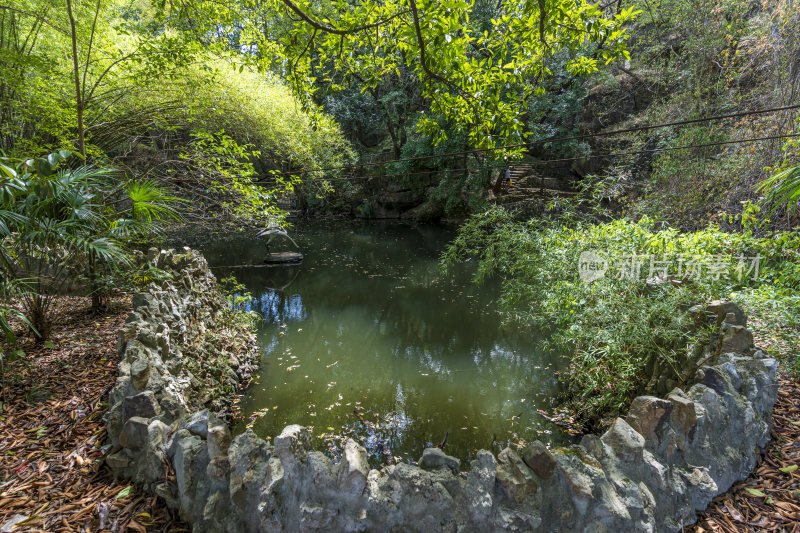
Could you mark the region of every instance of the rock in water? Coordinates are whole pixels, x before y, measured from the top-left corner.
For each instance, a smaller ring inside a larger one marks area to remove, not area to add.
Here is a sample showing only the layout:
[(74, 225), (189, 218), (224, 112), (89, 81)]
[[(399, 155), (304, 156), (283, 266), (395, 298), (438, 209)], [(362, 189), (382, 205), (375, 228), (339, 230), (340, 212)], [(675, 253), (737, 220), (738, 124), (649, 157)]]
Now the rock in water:
[(270, 265), (292, 265), (301, 263), (303, 259), (303, 255), (298, 252), (278, 252), (274, 253), (269, 253), (264, 260), (264, 263)]

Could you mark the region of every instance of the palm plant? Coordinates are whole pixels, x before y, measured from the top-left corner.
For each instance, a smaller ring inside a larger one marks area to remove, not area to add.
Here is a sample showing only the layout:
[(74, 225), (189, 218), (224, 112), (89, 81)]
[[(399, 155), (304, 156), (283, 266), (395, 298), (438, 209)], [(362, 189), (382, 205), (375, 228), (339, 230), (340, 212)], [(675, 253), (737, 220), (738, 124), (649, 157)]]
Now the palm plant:
[(800, 203), (800, 165), (795, 165), (784, 168), (766, 179), (759, 186), (759, 191), (767, 193), (766, 200), (771, 207), (772, 213), (784, 206), (790, 211)]
[[(0, 283), (0, 332), (5, 339), (5, 345), (0, 345), (0, 386), (3, 395), (2, 400), (4, 404), (6, 400), (5, 371), (6, 363), (15, 359), (18, 353), (13, 351), (16, 346), (16, 337), (11, 323), (15, 320), (28, 325), (36, 334), (35, 329), (22, 311), (6, 303), (19, 294), (25, 289), (18, 284), (4, 279)], [(9, 351), (5, 349), (9, 346), (13, 349)]]
[[(114, 181), (104, 192), (106, 196), (104, 203), (103, 217), (93, 227), (95, 234), (118, 244), (127, 250), (132, 239), (145, 237), (160, 230), (160, 223), (166, 220), (179, 220), (181, 216), (177, 206), (182, 200), (171, 195), (164, 189), (151, 180)], [(129, 266), (128, 262), (98, 260), (93, 256), (87, 256), (88, 262), (87, 268), (89, 287), (92, 298), (92, 305), (94, 309), (100, 308), (108, 286), (103, 280), (115, 281), (123, 274), (119, 268)]]
[(25, 281), (26, 290), (20, 292), (18, 298), (25, 313), (40, 340), (46, 339), (50, 331), (55, 303), (60, 295), (79, 289), (75, 282), (81, 279), (88, 279), (88, 292), (92, 295), (94, 308), (100, 307), (103, 291), (99, 280), (101, 275), (119, 273), (122, 268), (130, 264), (130, 252), (127, 243), (130, 235), (141, 235), (153, 230), (159, 220), (178, 217), (174, 199), (152, 183), (120, 180), (113, 170), (83, 166), (73, 170), (57, 168), (70, 154), (64, 151), (42, 158), (16, 162), (15, 166), (0, 163), (0, 273), (5, 280)]

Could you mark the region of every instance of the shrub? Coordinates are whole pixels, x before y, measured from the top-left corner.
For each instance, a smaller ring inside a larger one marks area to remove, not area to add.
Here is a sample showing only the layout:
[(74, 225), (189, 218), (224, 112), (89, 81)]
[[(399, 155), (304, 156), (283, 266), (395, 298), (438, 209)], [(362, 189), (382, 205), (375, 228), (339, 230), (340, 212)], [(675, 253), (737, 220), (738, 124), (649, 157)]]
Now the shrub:
[(5, 159), (0, 167), (0, 274), (5, 282), (13, 282), (24, 288), (17, 294), (24, 312), (41, 341), (48, 337), (52, 322), (53, 304), (59, 296), (73, 290), (75, 279), (82, 279), (95, 307), (100, 307), (103, 291), (103, 277), (117, 273), (129, 263), (127, 239), (153, 230), (160, 219), (177, 216), (174, 206), (175, 199), (150, 182), (120, 180), (113, 170), (84, 166), (74, 169), (58, 168), (71, 153), (63, 151), (43, 158), (16, 161)]
[[(466, 223), (444, 255), (444, 265), (467, 258), (477, 258), (476, 282), (495, 275), (503, 279), (501, 301), (509, 320), (550, 331), (549, 346), (568, 354), (569, 364), (564, 376), (569, 394), (569, 403), (585, 421), (622, 412), (632, 398), (646, 389), (656, 367), (679, 364), (693, 340), (688, 310), (692, 305), (718, 298), (733, 298), (752, 312), (767, 319), (786, 320), (789, 313), (798, 316), (792, 295), (800, 288), (800, 234), (782, 233), (769, 238), (756, 238), (750, 230), (740, 234), (726, 233), (715, 226), (693, 233), (681, 233), (672, 228), (656, 229), (648, 218), (636, 222), (626, 219), (595, 223), (562, 216), (520, 222), (502, 208), (494, 208)], [(578, 266), (582, 251), (597, 251), (612, 265), (603, 277), (590, 283), (581, 279)], [(649, 273), (651, 256), (656, 267), (672, 266), (664, 283), (645, 280), (663, 272), (659, 269)], [(633, 254), (646, 258), (638, 276), (628, 276)], [(702, 269), (711, 275), (695, 276), (691, 268)], [(757, 256), (758, 275), (755, 279), (755, 262)]]

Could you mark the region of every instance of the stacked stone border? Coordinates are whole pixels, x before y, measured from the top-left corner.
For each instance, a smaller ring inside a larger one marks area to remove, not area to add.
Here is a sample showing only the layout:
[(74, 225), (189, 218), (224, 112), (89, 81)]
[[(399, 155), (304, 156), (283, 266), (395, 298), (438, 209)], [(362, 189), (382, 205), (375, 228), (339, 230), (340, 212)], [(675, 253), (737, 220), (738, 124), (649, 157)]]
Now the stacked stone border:
[[(161, 497), (199, 532), (402, 531), (436, 532), (499, 531), (677, 531), (696, 520), (696, 512), (754, 469), (759, 452), (769, 441), (772, 409), (777, 395), (777, 362), (755, 347), (743, 313), (734, 303), (717, 301), (697, 311), (714, 332), (710, 343), (700, 354), (701, 367), (683, 389), (675, 388), (664, 397), (641, 396), (634, 399), (626, 418), (617, 418), (603, 435), (586, 435), (578, 445), (550, 449), (536, 440), (520, 453), (507, 448), (496, 456), (483, 449), (463, 471), (460, 461), (435, 448), (425, 449), (417, 466), (402, 463), (377, 469), (369, 468), (365, 449), (353, 440), (347, 441), (341, 461), (335, 466), (326, 455), (313, 449), (310, 431), (298, 425), (287, 426), (272, 444), (248, 430), (232, 439), (229, 426), (187, 395), (192, 376), (187, 374), (182, 346), (189, 345), (215, 324), (215, 317), (224, 304), (204, 257), (185, 248), (183, 252), (151, 251), (147, 259), (160, 268), (173, 271), (173, 279), (136, 296), (132, 313), (120, 333), (119, 378), (111, 393), (107, 423), (112, 452), (106, 460), (118, 476), (132, 479)], [(235, 373), (243, 361), (233, 354), (228, 371)]]

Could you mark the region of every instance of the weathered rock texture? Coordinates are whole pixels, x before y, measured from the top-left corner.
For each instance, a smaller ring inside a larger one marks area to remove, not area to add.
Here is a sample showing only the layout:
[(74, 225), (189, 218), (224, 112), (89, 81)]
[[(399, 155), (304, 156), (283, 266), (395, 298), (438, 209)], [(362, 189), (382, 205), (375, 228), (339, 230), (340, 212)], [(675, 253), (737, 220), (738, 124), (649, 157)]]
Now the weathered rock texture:
[(229, 427), (206, 410), (192, 413), (192, 399), (186, 398), (181, 346), (213, 323), (214, 311), (222, 305), (203, 259), (192, 253), (177, 255), (163, 252), (155, 258), (159, 266), (179, 269), (175, 281), (137, 297), (135, 310), (121, 334), (122, 359), (108, 424), (112, 443), (121, 448), (107, 459), (117, 473), (145, 484), (192, 523), (195, 532), (404, 531), (676, 531), (695, 520), (695, 512), (754, 468), (758, 450), (768, 442), (772, 408), (777, 395), (776, 362), (754, 347), (741, 310), (730, 302), (713, 302), (700, 317), (718, 330), (709, 349), (697, 351), (703, 365), (682, 388), (675, 387), (664, 397), (644, 396), (634, 399), (627, 417), (617, 419), (603, 436), (587, 435), (578, 446), (551, 449), (536, 441), (520, 453), (507, 448), (497, 456), (482, 450), (462, 473), (460, 462), (436, 449), (425, 449), (418, 466), (400, 464), (370, 470), (364, 448), (352, 440), (347, 443), (342, 460), (336, 465), (312, 447), (310, 431), (298, 425), (288, 426), (271, 444), (248, 431), (232, 439)]
[[(178, 420), (188, 424), (188, 429), (206, 439), (207, 411), (226, 417), (235, 392), (248, 381), (258, 356), (255, 338), (242, 327), (231, 323), (231, 313), (204, 258), (187, 248), (181, 252), (152, 250), (138, 258), (163, 271), (170, 277), (163, 282), (151, 284), (148, 291), (134, 295), (133, 308), (119, 334), (119, 376), (110, 393), (106, 423), (113, 451), (106, 461), (120, 474), (145, 483), (161, 479), (164, 474), (163, 459), (167, 438), (173, 434), (172, 427)], [(236, 351), (215, 349), (221, 340), (232, 335), (249, 336), (238, 343), (248, 348)]]

